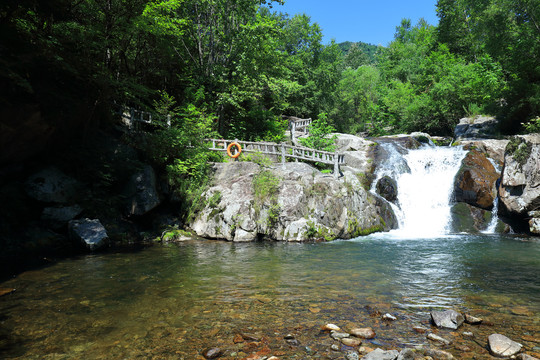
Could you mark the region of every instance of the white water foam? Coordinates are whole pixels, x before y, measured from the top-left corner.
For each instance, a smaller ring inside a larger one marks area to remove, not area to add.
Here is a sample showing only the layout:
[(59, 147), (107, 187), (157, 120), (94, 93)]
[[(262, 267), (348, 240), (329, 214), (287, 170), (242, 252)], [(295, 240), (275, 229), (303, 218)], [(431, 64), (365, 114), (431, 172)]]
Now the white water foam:
[[(399, 224), (399, 228), (388, 233), (391, 237), (408, 238), (420, 238), (445, 236), (450, 233), (449, 225), (451, 220), (450, 204), (453, 191), (454, 178), (466, 153), (461, 147), (443, 147), (425, 146), (419, 149), (411, 150), (402, 157), (410, 170), (402, 172), (395, 177), (398, 188), (398, 209), (394, 208)], [(403, 168), (401, 165), (396, 168)]]

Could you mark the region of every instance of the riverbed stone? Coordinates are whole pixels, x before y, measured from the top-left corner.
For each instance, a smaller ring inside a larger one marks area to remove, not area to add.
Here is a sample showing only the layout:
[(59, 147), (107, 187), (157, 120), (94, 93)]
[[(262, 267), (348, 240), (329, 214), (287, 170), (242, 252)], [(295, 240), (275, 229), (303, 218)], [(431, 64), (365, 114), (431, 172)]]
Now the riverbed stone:
[(382, 316), (382, 318), (383, 320), (388, 321), (396, 321), (397, 319), (398, 318), (394, 316), (391, 314), (387, 313)]
[(222, 354), (223, 353), (222, 349), (216, 347), (214, 348), (209, 348), (204, 350), (202, 354), (206, 359), (215, 359), (219, 358)]
[(339, 331), (341, 330), (339, 326), (336, 325), (331, 323), (327, 323), (329, 324), (325, 324), (322, 328), (322, 330), (329, 331)]
[(518, 354), (516, 357), (517, 360), (540, 360), (537, 358), (527, 354), (521, 353), (522, 354)]
[(383, 350), (379, 348), (378, 348), (373, 351), (369, 353), (361, 358), (363, 360), (396, 360), (399, 355), (399, 351), (395, 350)]
[(431, 348), (427, 348), (425, 351), (425, 355), (429, 356), (430, 357), (434, 360), (453, 360), (455, 359), (453, 355), (448, 352), (438, 349)]
[(341, 343), (347, 346), (354, 347), (355, 347), (359, 346), (362, 342), (360, 339), (356, 338), (346, 337), (348, 338), (342, 338), (340, 339)]
[(464, 322), (464, 318), (461, 314), (454, 310), (447, 310), (445, 311), (431, 311), (431, 317), (433, 322), (437, 327), (441, 328), (456, 329)]
[(490, 351), (494, 356), (501, 357), (509, 357), (515, 355), (521, 351), (522, 345), (514, 341), (503, 335), (499, 334), (493, 334), (488, 337), (488, 343)]
[(351, 335), (361, 338), (367, 339), (371, 339), (375, 337), (376, 335), (372, 328), (368, 327), (369, 328), (354, 328), (349, 331)]
[(68, 224), (69, 233), (71, 238), (83, 245), (89, 250), (94, 251), (104, 246), (108, 237), (106, 230), (98, 219), (92, 219), (84, 218), (86, 219), (75, 220), (71, 220)]
[(414, 360), (415, 358), (415, 354), (416, 354), (414, 350), (409, 348), (404, 348), (406, 349), (401, 350), (396, 360)]
[(469, 324), (476, 325), (481, 324), (483, 320), (483, 319), (476, 317), (473, 316), (468, 314), (464, 314), (464, 321)]
[(452, 342), (442, 337), (432, 333), (429, 333), (426, 337), (431, 340), (435, 341), (444, 345), (448, 345)]
[(331, 331), (330, 336), (334, 339), (339, 340), (345, 338), (350, 337), (350, 334), (348, 333), (337, 331)]

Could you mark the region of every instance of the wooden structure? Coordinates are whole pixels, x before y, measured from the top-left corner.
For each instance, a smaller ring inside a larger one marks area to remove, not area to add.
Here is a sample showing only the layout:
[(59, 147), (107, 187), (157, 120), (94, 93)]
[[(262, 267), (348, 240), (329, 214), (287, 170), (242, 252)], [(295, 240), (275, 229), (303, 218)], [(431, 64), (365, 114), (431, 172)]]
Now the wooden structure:
[[(123, 108), (121, 115), (122, 115), (122, 122), (127, 125), (130, 130), (137, 129), (137, 124), (139, 123), (152, 124), (152, 118), (153, 114), (149, 112), (142, 111), (131, 107), (127, 108)], [(171, 124), (171, 116), (167, 114), (167, 120), (166, 122), (168, 128)]]
[(226, 152), (229, 145), (234, 142), (240, 144), (243, 152), (255, 152), (275, 156), (281, 159), (282, 166), (283, 164), (284, 166), (287, 158), (298, 160), (328, 164), (334, 166), (334, 175), (337, 179), (340, 173), (339, 166), (344, 164), (344, 155), (336, 152), (330, 152), (312, 149), (311, 148), (287, 145), (282, 143), (281, 144), (262, 142), (254, 142), (234, 140), (214, 139), (208, 139), (212, 142), (212, 146), (208, 149), (215, 151), (221, 151)]

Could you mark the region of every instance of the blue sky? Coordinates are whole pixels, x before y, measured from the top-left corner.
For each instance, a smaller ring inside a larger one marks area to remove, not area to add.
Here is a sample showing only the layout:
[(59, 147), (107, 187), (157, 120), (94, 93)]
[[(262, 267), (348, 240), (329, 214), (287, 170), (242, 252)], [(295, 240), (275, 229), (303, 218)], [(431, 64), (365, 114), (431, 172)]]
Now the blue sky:
[(318, 23), (322, 29), (324, 37), (323, 42), (328, 43), (334, 38), (337, 42), (352, 41), (360, 41), (373, 44), (386, 46), (393, 38), (396, 26), (400, 24), (402, 18), (410, 18), (414, 26), (422, 16), (430, 25), (437, 25), (438, 21), (436, 14), (436, 0), (336, 0), (332, 1), (310, 0), (285, 0), (285, 6), (274, 5), (272, 9), (291, 15), (305, 13), (311, 17), (312, 22)]

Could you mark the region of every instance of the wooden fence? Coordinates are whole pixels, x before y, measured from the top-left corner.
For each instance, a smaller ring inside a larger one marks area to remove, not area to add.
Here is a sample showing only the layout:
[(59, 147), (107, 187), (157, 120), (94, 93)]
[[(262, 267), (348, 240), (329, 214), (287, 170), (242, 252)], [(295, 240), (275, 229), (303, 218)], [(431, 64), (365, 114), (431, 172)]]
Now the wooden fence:
[(334, 175), (337, 179), (340, 173), (339, 166), (344, 164), (344, 155), (336, 152), (329, 152), (302, 147), (287, 145), (282, 143), (280, 144), (261, 142), (254, 142), (234, 140), (214, 139), (208, 139), (212, 142), (212, 146), (208, 149), (215, 151), (222, 151), (226, 152), (229, 145), (234, 142), (238, 143), (242, 148), (242, 152), (255, 152), (280, 157), (282, 165), (284, 165), (287, 158), (298, 160), (328, 164), (334, 166)]
[[(153, 114), (149, 112), (142, 111), (131, 107), (126, 107), (121, 110), (122, 122), (127, 125), (130, 130), (137, 129), (137, 123), (152, 124), (153, 118)], [(171, 117), (169, 114), (166, 121), (167, 127), (170, 127), (171, 123)], [(154, 123), (156, 122), (154, 118)]]

